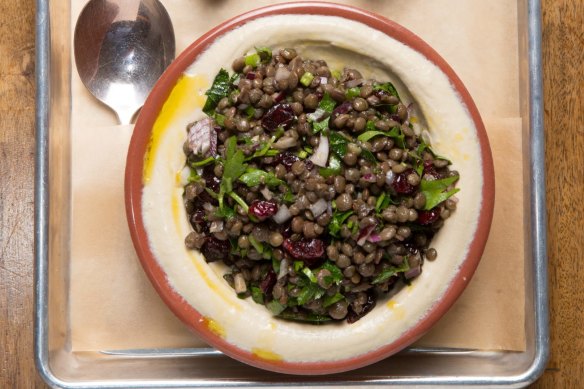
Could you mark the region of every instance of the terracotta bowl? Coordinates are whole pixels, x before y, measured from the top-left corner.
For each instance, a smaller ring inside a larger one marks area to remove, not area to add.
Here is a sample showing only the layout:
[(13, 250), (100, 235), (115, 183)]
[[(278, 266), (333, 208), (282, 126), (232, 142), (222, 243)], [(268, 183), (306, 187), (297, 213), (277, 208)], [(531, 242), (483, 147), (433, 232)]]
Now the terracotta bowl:
[[(276, 5), (252, 11), (227, 21), (205, 34), (186, 49), (161, 77), (142, 109), (130, 144), (126, 167), (125, 188), (127, 216), (134, 245), (144, 269), (157, 291), (168, 306), (185, 324), (210, 345), (238, 360), (263, 369), (292, 374), (328, 374), (359, 368), (392, 355), (421, 337), (452, 305), (468, 284), (481, 258), (491, 224), (494, 202), (494, 176), (492, 158), (486, 133), (477, 109), (465, 87), (448, 64), (424, 41), (398, 24), (378, 15), (355, 8), (327, 3), (302, 2)], [(232, 60), (257, 46), (281, 47), (295, 44), (306, 58), (313, 54), (331, 61), (340, 60), (336, 66), (348, 65), (381, 77), (391, 77), (405, 99), (416, 103), (421, 121), (428, 125), (435, 151), (449, 157), (460, 174), (457, 209), (431, 243), (438, 251), (438, 260), (425, 262), (422, 274), (398, 293), (379, 301), (375, 310), (353, 324), (306, 325), (276, 319), (263, 307), (248, 299), (240, 300), (221, 277), (224, 269), (219, 263), (207, 264), (200, 254), (186, 251), (183, 241), (190, 228), (182, 202), (181, 170), (184, 165), (182, 146), (186, 136), (186, 125), (202, 116), (201, 109), (205, 99), (204, 93), (221, 67), (230, 69)]]

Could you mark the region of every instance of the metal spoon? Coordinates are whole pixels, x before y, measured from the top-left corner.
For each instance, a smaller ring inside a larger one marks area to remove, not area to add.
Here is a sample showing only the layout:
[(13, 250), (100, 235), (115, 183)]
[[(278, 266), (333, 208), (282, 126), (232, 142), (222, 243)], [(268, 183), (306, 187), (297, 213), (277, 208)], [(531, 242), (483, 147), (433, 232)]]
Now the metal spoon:
[(78, 72), (83, 83), (94, 96), (115, 111), (120, 124), (130, 124), (135, 113), (143, 104), (152, 87), (175, 57), (175, 41), (173, 27), (167, 12), (159, 0), (90, 0), (83, 9), (77, 22), (74, 35), (74, 54)]

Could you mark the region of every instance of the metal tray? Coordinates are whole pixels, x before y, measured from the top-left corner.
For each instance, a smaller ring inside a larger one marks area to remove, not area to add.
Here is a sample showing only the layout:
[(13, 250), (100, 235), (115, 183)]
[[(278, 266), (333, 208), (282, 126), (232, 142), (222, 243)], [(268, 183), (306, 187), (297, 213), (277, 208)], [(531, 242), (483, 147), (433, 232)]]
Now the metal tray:
[(536, 380), (545, 368), (549, 351), (546, 238), (543, 134), (543, 100), (542, 93), (540, 0), (518, 0), (520, 58), (518, 71), (521, 76), (521, 109), (524, 120), (523, 133), (525, 156), (525, 232), (526, 236), (525, 285), (526, 304), (525, 309), (526, 352), (501, 352), (474, 350), (410, 348), (388, 359), (352, 372), (318, 377), (289, 376), (263, 371), (241, 364), (212, 349), (166, 349), (126, 351), (122, 353), (100, 352), (72, 352), (67, 335), (67, 285), (69, 253), (67, 228), (61, 228), (69, 218), (69, 211), (70, 119), (71, 100), (70, 79), (71, 72), (70, 33), (54, 27), (70, 23), (70, 11), (65, 1), (37, 0), (37, 111), (35, 197), (35, 360), (40, 374), (50, 386), (69, 388), (118, 388), (259, 386), (263, 387), (316, 386), (338, 387), (359, 386), (386, 386), (409, 387), (413, 385), (499, 387), (522, 387)]

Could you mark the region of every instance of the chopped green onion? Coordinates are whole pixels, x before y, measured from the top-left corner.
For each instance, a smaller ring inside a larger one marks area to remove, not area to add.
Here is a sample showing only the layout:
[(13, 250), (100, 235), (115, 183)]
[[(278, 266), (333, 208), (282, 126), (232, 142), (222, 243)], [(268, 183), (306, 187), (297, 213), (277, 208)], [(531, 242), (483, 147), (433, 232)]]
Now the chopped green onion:
[(255, 53), (251, 54), (250, 54), (245, 57), (245, 65), (255, 67), (260, 64), (261, 60), (261, 58), (259, 54)]
[(313, 74), (309, 72), (306, 72), (301, 76), (300, 83), (306, 87), (308, 87), (312, 82), (314, 78), (314, 76)]
[(360, 96), (360, 88), (358, 87), (354, 87), (349, 89), (348, 89), (345, 94), (346, 98), (349, 99), (349, 100)]

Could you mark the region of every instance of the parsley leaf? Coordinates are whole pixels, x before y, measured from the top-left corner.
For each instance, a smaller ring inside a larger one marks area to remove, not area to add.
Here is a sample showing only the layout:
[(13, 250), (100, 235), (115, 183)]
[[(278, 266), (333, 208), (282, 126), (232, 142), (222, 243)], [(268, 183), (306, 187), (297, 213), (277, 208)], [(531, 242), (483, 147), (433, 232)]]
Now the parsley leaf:
[(285, 183), (285, 182), (277, 178), (273, 173), (258, 169), (252, 168), (248, 168), (244, 174), (239, 177), (239, 180), (245, 184), (249, 187), (254, 187), (263, 184), (274, 187)]
[(327, 178), (331, 176), (339, 174), (341, 171), (341, 161), (336, 155), (332, 154), (329, 157), (329, 162), (328, 167), (319, 169), (319, 174), (325, 178)]
[(331, 151), (337, 155), (341, 160), (345, 155), (347, 151), (347, 147), (349, 140), (339, 132), (330, 131), (329, 136), (329, 143)]
[(233, 192), (233, 184), (246, 170), (245, 157), (242, 151), (237, 149), (237, 138), (232, 135), (226, 142), (224, 169), (223, 175), (220, 186), (220, 190), (218, 198), (219, 200), (220, 209), (224, 209), (223, 199), (225, 194), (228, 194), (243, 206), (241, 203), (245, 204), (245, 209), (249, 208), (246, 203)]
[(324, 301), (323, 302), (323, 307), (325, 308), (335, 303), (344, 299), (345, 299), (345, 296), (338, 292), (334, 295), (325, 297)]
[(460, 188), (455, 188), (449, 191), (445, 192), (447, 188), (459, 179), (459, 176), (453, 176), (442, 179), (429, 181), (424, 179), (421, 180), (420, 185), (420, 189), (426, 198), (425, 210), (430, 210), (456, 193), (460, 191)]
[(331, 279), (332, 283), (334, 283), (338, 285), (343, 279), (343, 274), (341, 270), (341, 269), (331, 262), (327, 261), (320, 267), (329, 271), (330, 271), (331, 275)]
[(383, 192), (378, 198), (376, 203), (375, 208), (376, 213), (380, 213), (384, 210), (391, 204), (398, 204), (398, 202), (394, 201), (389, 193)]
[(403, 132), (400, 127), (394, 127), (388, 132), (380, 131), (375, 129), (375, 125), (373, 121), (367, 121), (367, 131), (359, 135), (357, 139), (362, 142), (365, 142), (377, 136), (384, 136), (392, 138), (401, 149), (405, 148), (405, 136)]
[(387, 280), (393, 276), (399, 273), (404, 272), (410, 269), (407, 257), (405, 257), (402, 264), (398, 267), (392, 266), (384, 270), (377, 276), (373, 280), (370, 284), (375, 284), (383, 282)]
[(273, 315), (280, 315), (286, 308), (287, 307), (281, 304), (276, 300), (272, 300), (266, 304), (266, 307), (270, 310)]
[(336, 211), (333, 214), (331, 221), (328, 226), (328, 229), (331, 236), (338, 238), (338, 234), (340, 231), (343, 224), (353, 213), (353, 211), (340, 212)]
[[(336, 101), (331, 97), (329, 93), (325, 92), (319, 104), (317, 109), (319, 109), (329, 114), (333, 111), (336, 105)], [(312, 121), (313, 133), (317, 133), (324, 130), (328, 128), (329, 124), (330, 116), (327, 116), (326, 118), (320, 121)]]
[(345, 93), (346, 98), (349, 100), (360, 96), (360, 91), (362, 90), (358, 87), (352, 87), (354, 88), (349, 88)]
[(251, 296), (253, 301), (259, 304), (264, 304), (264, 297), (263, 293), (260, 288), (256, 286), (252, 286), (251, 289)]
[(221, 99), (228, 96), (229, 91), (230, 87), (230, 78), (229, 74), (223, 67), (215, 77), (212, 85), (210, 89), (205, 92), (207, 99), (203, 108), (203, 112), (208, 115), (213, 117), (215, 109)]

